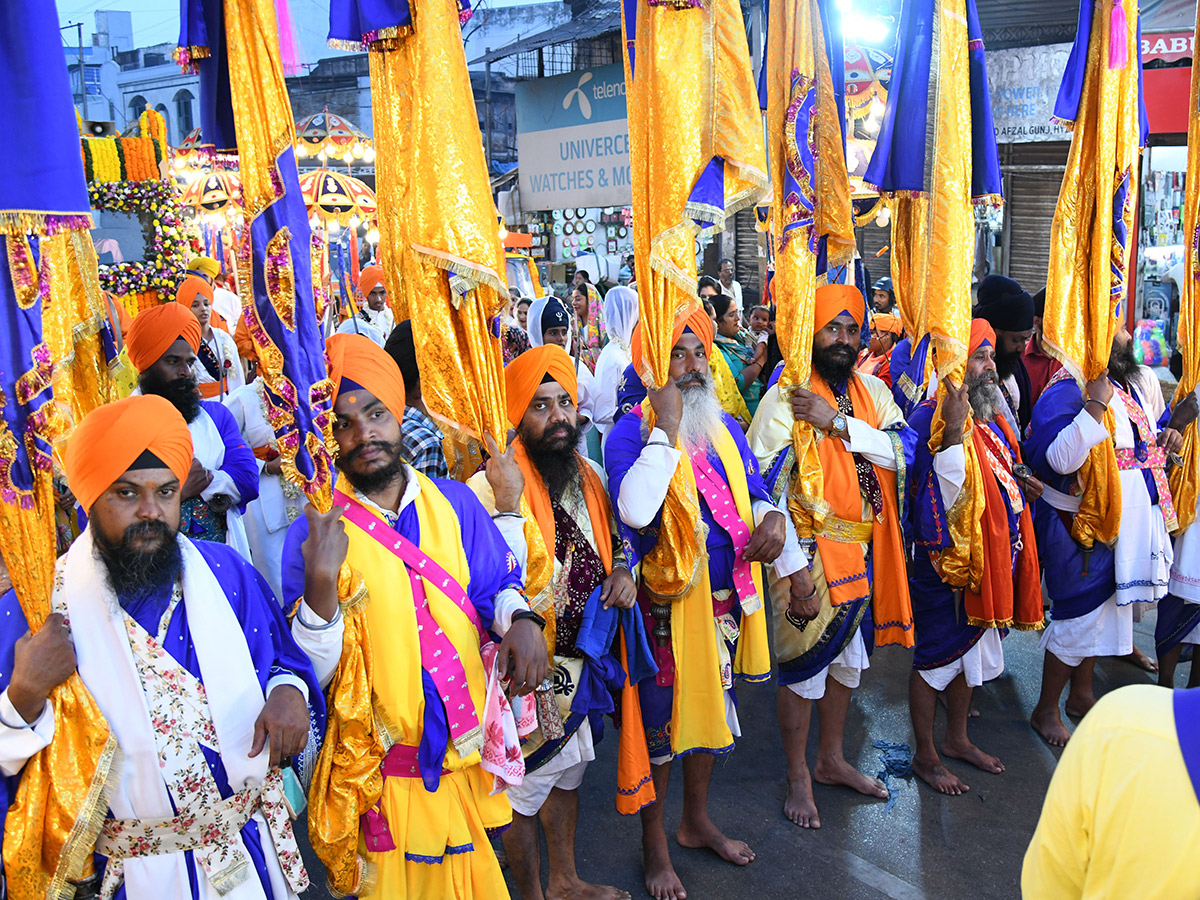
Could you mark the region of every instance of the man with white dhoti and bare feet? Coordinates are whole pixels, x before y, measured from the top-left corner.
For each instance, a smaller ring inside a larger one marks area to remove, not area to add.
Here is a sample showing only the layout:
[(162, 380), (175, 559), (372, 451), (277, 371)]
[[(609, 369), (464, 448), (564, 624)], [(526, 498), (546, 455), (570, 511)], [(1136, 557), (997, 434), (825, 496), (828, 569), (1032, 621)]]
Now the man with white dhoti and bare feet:
[[(915, 438), (884, 381), (854, 370), (866, 310), (863, 295), (849, 285), (827, 285), (817, 289), (812, 350), (812, 378), (807, 386), (786, 391), (775, 385), (763, 399), (747, 437), (765, 472), (773, 497), (784, 498), (792, 488), (796, 460), (791, 441), (794, 422), (805, 421), (816, 428), (823, 481), (823, 503), (828, 507), (823, 528), (803, 544), (810, 554), (809, 564), (787, 578), (773, 578), (771, 592), (775, 615), (774, 637), (779, 673), (777, 708), (787, 761), (786, 817), (803, 828), (821, 827), (811, 782), (846, 786), (868, 796), (884, 799), (889, 795), (881, 782), (858, 771), (844, 756), (843, 735), (852, 692), (858, 686), (873, 646), (892, 642), (912, 646), (912, 625), (900, 507)], [(814, 702), (821, 722), (818, 758), (810, 773), (805, 752)]]

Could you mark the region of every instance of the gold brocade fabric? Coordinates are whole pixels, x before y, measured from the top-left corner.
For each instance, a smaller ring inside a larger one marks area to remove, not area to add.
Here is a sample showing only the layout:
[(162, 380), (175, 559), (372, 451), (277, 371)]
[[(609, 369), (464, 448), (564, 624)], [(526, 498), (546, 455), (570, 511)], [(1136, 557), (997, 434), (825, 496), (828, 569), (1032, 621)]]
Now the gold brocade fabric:
[[(808, 381), (811, 369), (815, 291), (818, 285), (815, 254), (811, 248), (814, 235), (827, 235), (828, 265), (839, 266), (851, 260), (854, 244), (849, 188), (841, 130), (818, 4), (813, 0), (786, 0), (772, 4), (770, 11), (767, 83), (768, 96), (767, 129), (772, 174), (772, 237), (777, 244), (774, 283), (777, 313), (776, 335), (786, 365), (780, 377), (781, 392)], [(793, 427), (793, 443), (797, 464), (787, 503), (799, 535), (805, 539), (820, 531), (828, 513), (815, 429), (799, 421)], [(802, 203), (812, 205), (812, 223), (786, 230)], [(814, 163), (806, 167), (797, 148), (798, 131), (804, 131)], [(809, 127), (797, 126), (796, 115), (816, 94)], [(792, 198), (788, 176), (807, 196)]]
[[(1102, 0), (1095, 5), (1083, 87), (1073, 129), (1073, 139), (1052, 225), (1045, 311), (1042, 324), (1046, 347), (1080, 383), (1100, 377), (1107, 367), (1114, 335), (1121, 327), (1120, 308), (1127, 295), (1129, 248), (1140, 157), (1139, 79), (1137, 63), (1130, 62), (1120, 69), (1109, 69), (1110, 18), (1115, 0)], [(1079, 474), (1082, 506), (1072, 525), (1072, 536), (1084, 546), (1115, 540), (1120, 518), (1120, 481), (1111, 440), (1094, 449)], [(1137, 7), (1133, 0), (1123, 0), (1127, 21), (1126, 40), (1129, 61), (1138, 60)], [(1116, 199), (1123, 189), (1126, 195), (1119, 214), (1127, 237), (1122, 245), (1114, 221)], [(1112, 433), (1111, 413), (1105, 413), (1105, 423)]]
[[(1047, 347), (1080, 382), (1098, 378), (1107, 367), (1114, 334), (1121, 327), (1118, 310), (1127, 294), (1130, 233), (1137, 192), (1140, 148), (1138, 44), (1137, 37), (1138, 10), (1135, 0), (1098, 0), (1094, 9), (1085, 76), (1069, 155), (1052, 225), (1045, 311), (1041, 325)], [(1128, 64), (1116, 71), (1108, 66), (1111, 12), (1116, 2), (1123, 2), (1127, 21)], [(1114, 198), (1124, 184), (1126, 194), (1121, 217), (1128, 236), (1123, 247), (1114, 237)]]
[[(963, 432), (961, 444), (965, 457), (966, 476), (963, 487), (954, 504), (945, 514), (952, 544), (940, 553), (937, 566), (943, 581), (952, 587), (965, 588), (976, 593), (980, 592), (983, 583), (985, 550), (982, 524), (986, 500), (983, 484), (984, 475), (972, 437), (974, 426), (973, 414), (968, 413)], [(941, 403), (945, 393), (943, 387), (939, 392), (939, 404), (932, 421), (928, 445), (931, 455), (941, 451), (945, 427)]]
[[(1197, 279), (1200, 275), (1200, 247), (1197, 243), (1197, 229), (1200, 224), (1200, 152), (1191, 152), (1188, 157), (1184, 196), (1183, 233), (1189, 244), (1184, 277), (1181, 284), (1180, 313), (1177, 336), (1177, 345), (1183, 358), (1183, 372), (1174, 397), (1174, 403), (1180, 403), (1196, 388), (1200, 377), (1200, 321), (1196, 316)], [(1178, 521), (1177, 534), (1182, 532), (1195, 520), (1200, 469), (1200, 437), (1197, 432), (1197, 422), (1192, 422), (1184, 431), (1184, 443), (1180, 453), (1183, 463), (1172, 468), (1168, 477)], [(1189, 102), (1188, 146), (1200, 149), (1200, 67), (1193, 66)], [(1200, 33), (1200, 5), (1197, 9), (1196, 31)]]
[[(652, 388), (662, 387), (668, 376), (676, 315), (698, 302), (695, 242), (702, 232), (693, 215), (721, 230), (727, 217), (757, 202), (767, 182), (761, 122), (741, 7), (736, 0), (714, 0), (702, 6), (679, 9), (637, 0), (635, 68), (631, 71), (628, 46), (624, 55), (630, 140), (634, 246), (643, 354), (642, 380)], [(664, 504), (658, 543), (642, 562), (642, 573), (650, 589), (662, 599), (679, 599), (695, 584), (703, 557), (702, 527), (696, 495), (679, 466), (673, 475)], [(724, 159), (723, 207), (690, 205), (691, 192), (711, 160)], [(648, 400), (644, 409), (652, 422)]]
[[(445, 431), (453, 460), (479, 461), (482, 436), (489, 433), (503, 449), (507, 430), (502, 351), (490, 325), (502, 307), (497, 291), (503, 290), (504, 261), (456, 8), (442, 0), (415, 2), (414, 19), (421, 23), (412, 33), (395, 39), (395, 51), (369, 51), (372, 103), (376, 148), (376, 191), (379, 202), (380, 252), (388, 291), (398, 322), (406, 315), (413, 320), (415, 344), (425, 404)], [(464, 481), (476, 469), (465, 462), (455, 467)]]
[[(17, 900), (57, 900), (75, 895), (70, 881), (90, 872), (92, 848), (108, 808), (107, 793), (114, 783), (120, 753), (100, 710), (76, 673), (51, 693), (54, 722), (54, 741), (27, 762), (5, 824), (3, 856), (9, 896)], [(88, 233), (66, 231), (39, 239), (41, 262), (35, 277), (49, 280), (48, 292), (42, 296), (42, 330), (46, 357), (18, 378), (18, 392), (29, 391), (29, 399), (52, 390), (53, 399), (38, 410), (39, 422), (31, 424), (50, 444), (65, 438), (76, 420), (111, 398), (113, 387), (99, 337), (103, 307), (98, 284), (95, 253)], [(31, 630), (38, 630), (49, 613), (56, 549), (52, 472), (48, 466), (35, 468), (31, 491), (14, 490), (11, 500), (0, 503), (0, 548)], [(12, 460), (19, 437), (0, 424), (0, 457)]]

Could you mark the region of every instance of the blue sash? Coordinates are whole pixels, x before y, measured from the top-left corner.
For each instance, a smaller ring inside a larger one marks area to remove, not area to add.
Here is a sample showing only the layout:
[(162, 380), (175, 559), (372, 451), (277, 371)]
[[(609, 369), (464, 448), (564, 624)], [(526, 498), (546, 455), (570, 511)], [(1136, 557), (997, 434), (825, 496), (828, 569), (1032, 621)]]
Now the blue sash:
[(1176, 728), (1181, 750), (1193, 788), (1200, 801), (1200, 688), (1185, 690), (1175, 690), (1174, 695), (1174, 709)]

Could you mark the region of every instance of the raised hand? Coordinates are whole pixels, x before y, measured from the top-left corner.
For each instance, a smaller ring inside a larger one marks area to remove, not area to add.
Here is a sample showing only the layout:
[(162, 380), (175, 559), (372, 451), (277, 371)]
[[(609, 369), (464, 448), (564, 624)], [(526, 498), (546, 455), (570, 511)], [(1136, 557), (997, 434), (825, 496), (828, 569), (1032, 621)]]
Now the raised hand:
[(69, 627), (61, 614), (54, 613), (48, 616), (36, 634), (28, 633), (17, 641), (14, 650), (13, 672), (8, 689), (9, 700), (25, 722), (32, 723), (38, 718), (51, 691), (69, 678), (76, 668), (77, 662)]
[(942, 413), (944, 424), (941, 449), (946, 449), (962, 442), (963, 434), (970, 408), (968, 387), (964, 384), (956, 386), (948, 379), (945, 383), (946, 390), (942, 401)]
[(501, 453), (495, 439), (489, 434), (485, 434), (485, 441), (489, 454), (489, 458), (486, 464), (486, 477), (494, 495), (496, 513), (519, 512), (524, 486), (524, 476), (514, 457), (515, 451), (515, 444), (510, 440), (505, 452)]
[(338, 596), (337, 585), (339, 572), (348, 552), (348, 538), (341, 518), (345, 511), (345, 507), (335, 506), (327, 513), (319, 513), (314, 506), (310, 504), (303, 510), (308, 523), (308, 535), (302, 546), (305, 575), (305, 599), (310, 608), (327, 621), (331, 621), (337, 611)]
[(682, 417), (682, 393), (674, 381), (669, 378), (663, 388), (659, 390), (649, 389), (648, 394), (651, 406), (656, 416), (656, 426), (665, 432), (669, 442), (674, 444), (677, 438), (679, 425)]

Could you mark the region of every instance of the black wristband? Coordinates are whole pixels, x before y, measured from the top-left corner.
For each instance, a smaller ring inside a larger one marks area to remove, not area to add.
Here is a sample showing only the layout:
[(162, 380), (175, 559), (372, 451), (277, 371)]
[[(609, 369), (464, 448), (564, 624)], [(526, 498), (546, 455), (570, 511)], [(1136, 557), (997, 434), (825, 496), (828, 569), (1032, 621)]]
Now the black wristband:
[(541, 616), (531, 610), (520, 610), (513, 614), (511, 620), (514, 625), (518, 621), (528, 619), (533, 621), (540, 629), (544, 631), (546, 624), (546, 620)]

